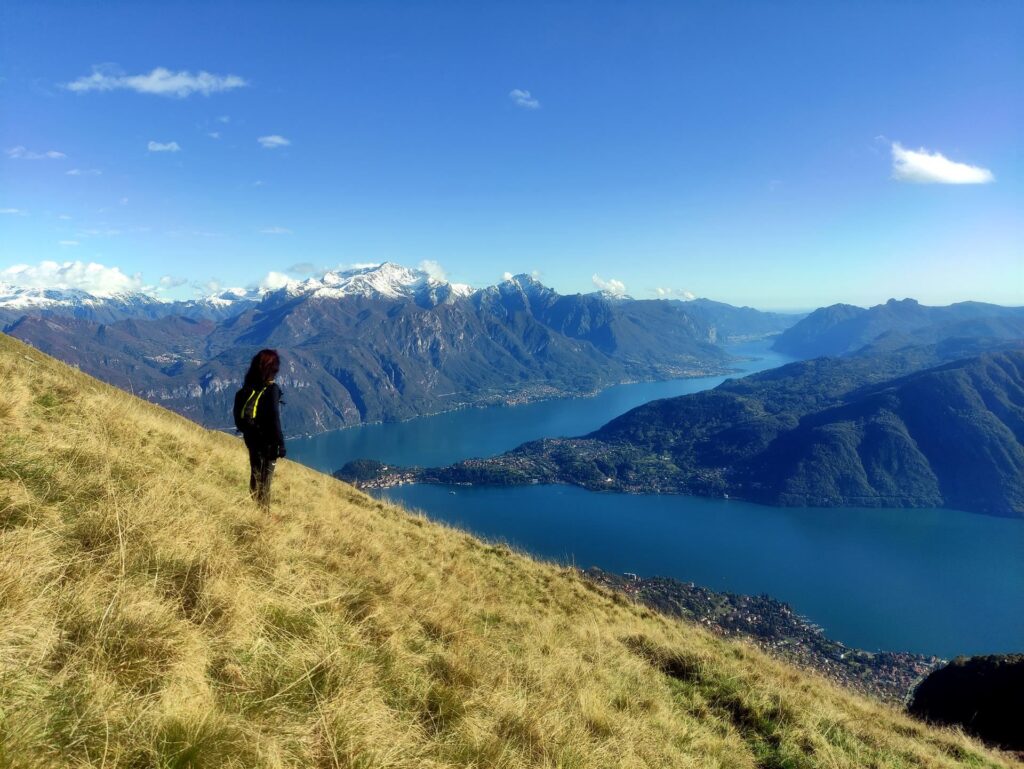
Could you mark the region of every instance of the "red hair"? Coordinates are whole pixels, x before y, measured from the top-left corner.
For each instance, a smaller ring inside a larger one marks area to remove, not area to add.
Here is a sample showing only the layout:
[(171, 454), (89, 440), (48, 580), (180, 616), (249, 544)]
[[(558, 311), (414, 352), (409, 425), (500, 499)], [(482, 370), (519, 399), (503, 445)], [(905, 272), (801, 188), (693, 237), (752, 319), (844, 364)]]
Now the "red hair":
[(270, 349), (263, 349), (253, 357), (248, 371), (245, 378), (245, 385), (252, 387), (261, 387), (273, 380), (280, 368), (280, 359), (276, 350)]

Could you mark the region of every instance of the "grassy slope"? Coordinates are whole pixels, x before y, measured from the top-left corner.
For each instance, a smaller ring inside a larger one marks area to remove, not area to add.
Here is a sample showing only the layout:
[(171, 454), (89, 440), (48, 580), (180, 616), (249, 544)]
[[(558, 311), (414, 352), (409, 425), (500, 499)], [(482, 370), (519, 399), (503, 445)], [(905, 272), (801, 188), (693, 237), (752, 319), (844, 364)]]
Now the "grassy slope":
[(767, 658), (751, 647), (718, 639), (693, 626), (664, 618), (591, 587), (569, 570), (544, 564), (368, 498), (332, 478), (286, 461), (279, 465), (273, 520), (260, 513), (246, 497), (247, 461), (241, 445), (76, 372), (7, 337), (0, 336), (0, 760), (0, 766), (245, 767), (528, 767), (1008, 766), (1010, 762), (956, 733), (928, 728), (894, 711)]

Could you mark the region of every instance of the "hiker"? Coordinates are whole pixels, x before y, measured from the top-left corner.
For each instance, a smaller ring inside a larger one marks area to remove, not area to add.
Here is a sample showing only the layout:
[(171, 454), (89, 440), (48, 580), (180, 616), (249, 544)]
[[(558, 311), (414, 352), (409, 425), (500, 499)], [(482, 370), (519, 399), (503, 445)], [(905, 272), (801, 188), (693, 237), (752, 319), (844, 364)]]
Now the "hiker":
[(277, 459), (286, 456), (280, 418), (281, 389), (273, 380), (281, 367), (278, 353), (271, 349), (263, 349), (253, 357), (242, 387), (235, 395), (233, 413), (236, 427), (243, 435), (250, 459), (250, 492), (254, 500), (264, 509), (269, 509), (271, 483)]

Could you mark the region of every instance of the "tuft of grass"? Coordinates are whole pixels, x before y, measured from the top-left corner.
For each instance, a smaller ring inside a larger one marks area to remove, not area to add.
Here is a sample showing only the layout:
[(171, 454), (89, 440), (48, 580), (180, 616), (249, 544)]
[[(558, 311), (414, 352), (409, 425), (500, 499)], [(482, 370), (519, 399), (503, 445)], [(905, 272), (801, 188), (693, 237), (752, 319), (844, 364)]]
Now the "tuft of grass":
[(83, 375), (5, 336), (0, 338), (0, 625), (0, 767), (82, 767), (176, 769), (210, 767), (425, 768), (767, 767), (1009, 767), (1013, 761), (954, 731), (935, 728), (692, 625), (652, 613), (588, 583), (573, 570), (538, 561), (365, 496), (345, 484), (285, 460), (280, 463), (269, 517), (247, 497), (247, 455), (238, 439), (209, 431)]

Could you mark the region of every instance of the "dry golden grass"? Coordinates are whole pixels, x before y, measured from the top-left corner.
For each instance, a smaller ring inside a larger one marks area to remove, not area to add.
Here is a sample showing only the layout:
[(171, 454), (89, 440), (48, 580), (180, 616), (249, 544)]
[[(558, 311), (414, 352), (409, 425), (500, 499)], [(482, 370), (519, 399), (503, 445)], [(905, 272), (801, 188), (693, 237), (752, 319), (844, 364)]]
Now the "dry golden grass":
[(570, 570), (544, 564), (364, 496), (346, 485), (286, 460), (279, 465), (274, 504), (281, 517), (264, 516), (247, 498), (247, 458), (240, 443), (108, 387), (3, 335), (0, 351), (0, 767), (449, 767), (1008, 767), (1011, 761), (954, 732), (929, 728), (883, 706), (768, 658), (751, 647), (718, 639), (691, 625), (664, 618), (591, 586)]

